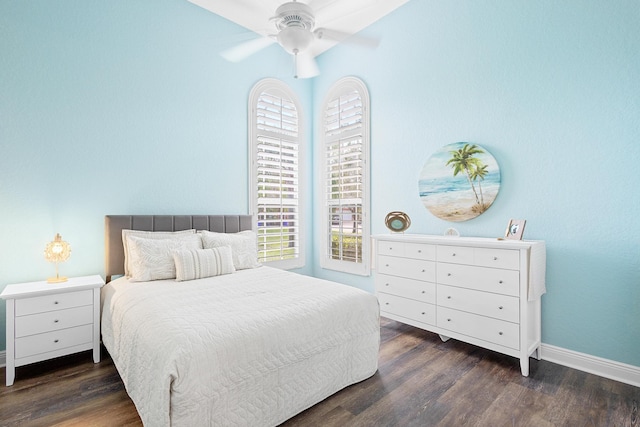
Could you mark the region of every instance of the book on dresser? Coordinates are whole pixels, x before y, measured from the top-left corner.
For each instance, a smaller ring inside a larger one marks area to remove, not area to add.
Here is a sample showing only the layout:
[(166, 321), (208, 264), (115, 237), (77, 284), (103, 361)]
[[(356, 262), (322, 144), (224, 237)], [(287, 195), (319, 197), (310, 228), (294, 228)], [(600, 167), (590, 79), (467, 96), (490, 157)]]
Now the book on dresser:
[(452, 338), (519, 358), (522, 375), (529, 376), (529, 356), (540, 358), (541, 334), (541, 296), (545, 291), (546, 249), (543, 241), (500, 240), (493, 238), (457, 237), (411, 234), (376, 235), (376, 266), (375, 286), (382, 316), (439, 334), (444, 341)]

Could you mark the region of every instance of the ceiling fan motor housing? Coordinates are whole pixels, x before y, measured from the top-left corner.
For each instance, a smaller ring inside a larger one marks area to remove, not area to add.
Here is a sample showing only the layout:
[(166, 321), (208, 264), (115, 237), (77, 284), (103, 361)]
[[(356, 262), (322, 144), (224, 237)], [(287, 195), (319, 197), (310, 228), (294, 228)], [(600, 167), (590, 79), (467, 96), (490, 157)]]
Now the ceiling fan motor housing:
[(298, 27), (306, 29), (311, 32), (315, 23), (315, 20), (312, 9), (306, 4), (293, 1), (282, 4), (276, 11), (274, 18), (276, 26), (279, 30), (292, 27)]

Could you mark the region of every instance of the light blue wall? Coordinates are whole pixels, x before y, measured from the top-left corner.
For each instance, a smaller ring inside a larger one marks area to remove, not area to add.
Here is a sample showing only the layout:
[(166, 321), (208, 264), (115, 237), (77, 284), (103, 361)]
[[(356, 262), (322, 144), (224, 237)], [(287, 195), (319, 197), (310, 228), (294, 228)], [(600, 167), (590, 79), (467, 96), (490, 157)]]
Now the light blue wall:
[[(64, 275), (104, 274), (104, 214), (182, 214), (247, 213), (247, 99), (252, 86), (263, 77), (275, 77), (284, 80), (300, 96), (305, 111), (310, 111), (310, 80), (292, 80), (290, 58), (274, 45), (241, 65), (226, 63), (217, 52), (237, 41), (234, 36), (248, 31), (184, 0), (117, 0), (101, 1), (71, 0), (11, 1), (0, 1), (0, 289), (10, 283), (39, 280), (53, 274), (53, 266), (44, 260), (43, 249), (58, 231), (72, 246), (72, 257), (59, 268)], [(5, 303), (0, 302), (0, 350), (5, 348)], [(310, 164), (311, 150), (305, 163)]]
[[(317, 110), (327, 88), (343, 75), (355, 75), (365, 80), (371, 93), (372, 141), (372, 233), (387, 233), (382, 220), (390, 210), (405, 210), (413, 220), (410, 232), (439, 234), (453, 225), (465, 236), (501, 236), (510, 217), (527, 219), (525, 238), (546, 240), (548, 248), (547, 294), (543, 296), (543, 342), (640, 367), (640, 195), (638, 174), (640, 158), (640, 4), (637, 0), (581, 1), (413, 0), (363, 32), (381, 38), (380, 46), (374, 51), (342, 46), (321, 56), (322, 75), (314, 82), (314, 105)], [(437, 219), (422, 206), (417, 191), (418, 174), (427, 158), (440, 147), (461, 140), (483, 145), (500, 163), (503, 182), (497, 201), (484, 215), (464, 223), (450, 223)], [(373, 290), (373, 278), (358, 278), (316, 269), (316, 274)]]
[[(319, 58), (323, 74), (312, 82), (291, 80), (288, 58), (274, 46), (238, 67), (217, 57), (221, 42), (244, 30), (183, 0), (39, 1), (2, 1), (0, 5), (0, 285), (47, 277), (53, 268), (42, 259), (43, 246), (59, 231), (73, 246), (72, 258), (61, 267), (67, 275), (103, 273), (103, 215), (110, 213), (233, 213), (247, 211), (246, 100), (253, 83), (266, 76), (281, 78), (299, 94), (306, 112), (317, 108), (328, 87), (341, 76), (356, 75), (368, 83), (372, 105), (372, 233), (384, 233), (383, 218), (389, 210), (407, 211), (414, 222), (410, 232), (439, 234), (452, 224), (466, 236), (499, 236), (510, 218), (527, 218), (526, 238), (548, 241), (548, 292), (543, 298), (543, 342), (640, 367), (640, 235), (637, 166), (640, 156), (640, 53), (640, 6), (636, 0), (565, 2), (551, 1), (413, 0), (364, 32), (381, 38), (380, 46), (372, 51), (340, 46)], [(503, 185), (497, 200), (487, 213), (469, 222), (453, 224), (437, 219), (423, 208), (417, 194), (417, 178), (424, 161), (439, 147), (455, 141), (474, 141), (491, 151), (501, 166)], [(326, 272), (314, 261), (305, 271), (373, 291), (373, 279)], [(4, 306), (0, 305), (0, 342), (4, 342)]]

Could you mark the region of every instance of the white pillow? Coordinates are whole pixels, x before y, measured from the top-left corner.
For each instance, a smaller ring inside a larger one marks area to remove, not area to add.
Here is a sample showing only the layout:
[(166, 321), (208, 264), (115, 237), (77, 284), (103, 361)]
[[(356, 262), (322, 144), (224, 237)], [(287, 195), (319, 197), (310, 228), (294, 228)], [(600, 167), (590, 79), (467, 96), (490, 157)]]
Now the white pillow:
[(122, 232), (122, 238), (124, 250), (124, 270), (125, 276), (130, 276), (129, 271), (129, 252), (127, 238), (129, 236), (135, 236), (150, 239), (167, 239), (182, 238), (185, 236), (193, 235), (196, 231), (195, 229), (191, 229), (173, 232), (159, 232), (123, 229)]
[(233, 263), (231, 247), (225, 246), (218, 248), (175, 251), (173, 257), (176, 269), (176, 281), (182, 281), (191, 280), (220, 275), (234, 273), (235, 269)]
[(129, 252), (130, 281), (148, 281), (166, 279), (172, 279), (176, 277), (176, 271), (173, 256), (173, 252), (180, 250), (202, 249), (202, 243), (200, 237), (194, 233), (189, 236), (178, 239), (149, 239), (133, 236), (127, 236), (127, 240)]
[(225, 246), (230, 246), (232, 251), (233, 262), (236, 270), (255, 268), (261, 266), (257, 258), (257, 237), (256, 233), (250, 230), (244, 231), (237, 233), (220, 233), (203, 230), (198, 232), (202, 236), (202, 240), (204, 248), (215, 248)]

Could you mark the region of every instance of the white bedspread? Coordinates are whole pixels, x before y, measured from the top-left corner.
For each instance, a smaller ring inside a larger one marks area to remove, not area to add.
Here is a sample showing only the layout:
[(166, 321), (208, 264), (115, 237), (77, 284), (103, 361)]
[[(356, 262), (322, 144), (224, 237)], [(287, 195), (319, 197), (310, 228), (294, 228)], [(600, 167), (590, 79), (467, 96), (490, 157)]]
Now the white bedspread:
[(351, 287), (263, 266), (255, 269), (239, 271), (233, 274), (186, 282), (169, 280), (133, 283), (122, 277), (103, 287), (102, 335), (104, 344), (111, 355), (128, 392), (135, 404), (145, 426), (200, 426), (223, 425), (274, 426), (347, 386), (370, 377), (377, 369), (379, 342), (379, 307), (375, 296)]

